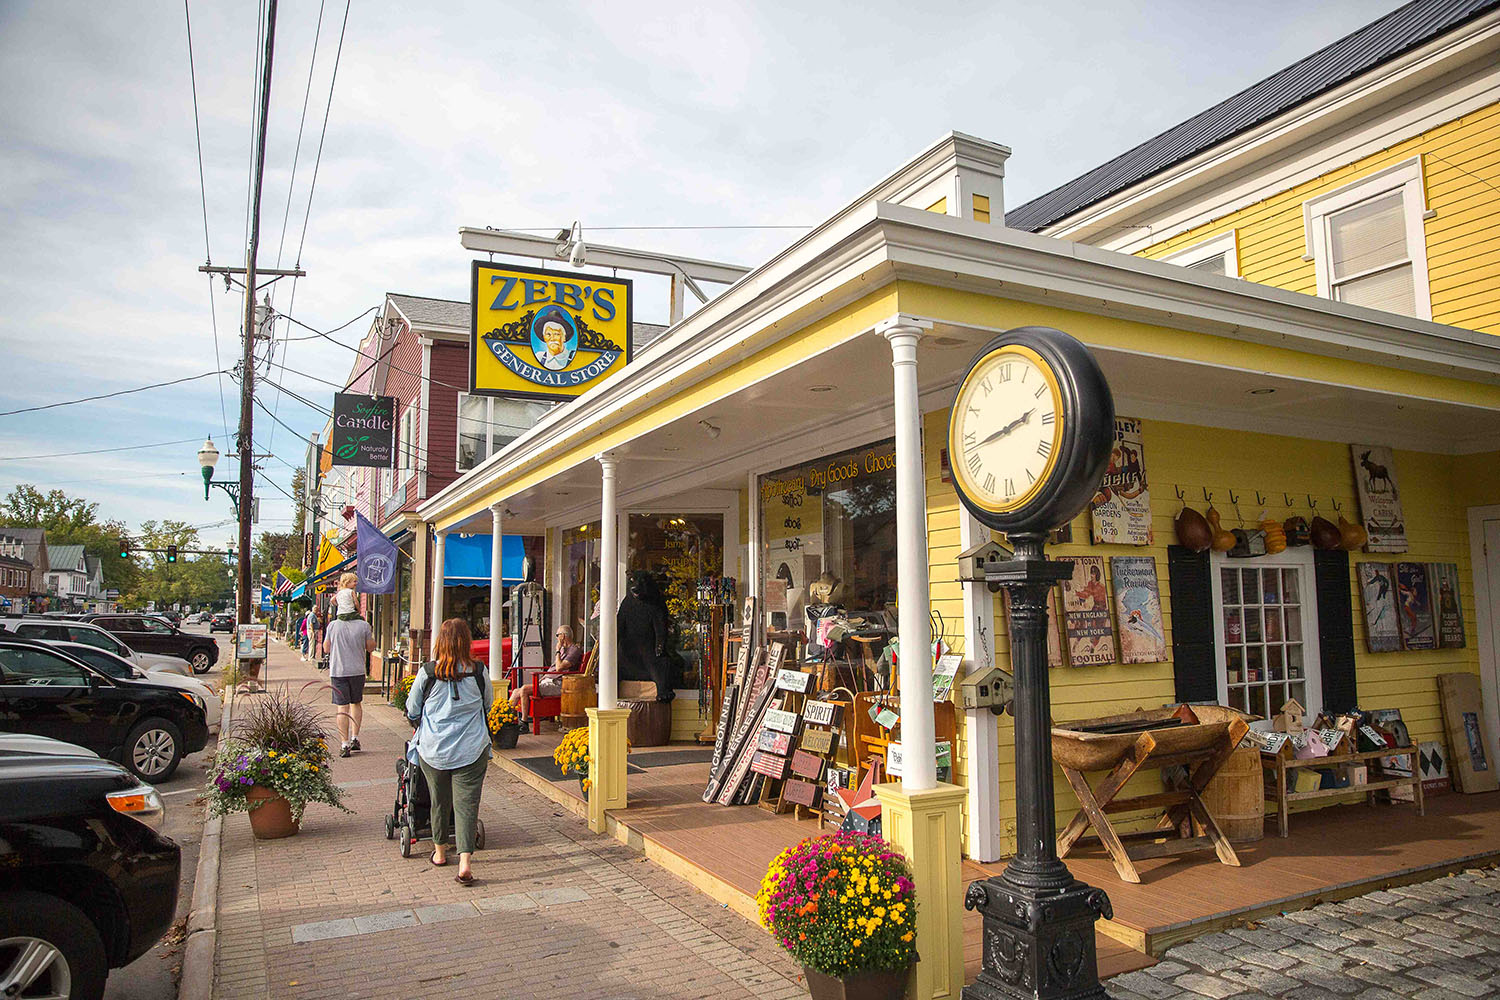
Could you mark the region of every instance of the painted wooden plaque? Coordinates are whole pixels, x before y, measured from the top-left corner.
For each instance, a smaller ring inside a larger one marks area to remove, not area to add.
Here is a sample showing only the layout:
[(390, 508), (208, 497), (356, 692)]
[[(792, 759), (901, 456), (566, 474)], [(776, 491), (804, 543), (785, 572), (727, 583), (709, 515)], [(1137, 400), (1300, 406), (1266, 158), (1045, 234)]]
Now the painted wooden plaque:
[(778, 755), (757, 751), (751, 763), (751, 771), (775, 779), (781, 778), (785, 776), (788, 764), (787, 759)]
[(802, 748), (816, 754), (831, 755), (836, 745), (835, 731), (821, 728), (806, 728), (802, 734), (800, 744)]
[(762, 730), (757, 739), (757, 748), (762, 751), (784, 755), (789, 753), (791, 738), (790, 734), (768, 730)]
[(782, 792), (783, 801), (789, 802), (811, 808), (816, 808), (822, 798), (822, 786), (816, 783), (799, 779), (791, 779), (786, 782)]
[(823, 758), (815, 754), (799, 749), (792, 754), (791, 761), (791, 769), (795, 774), (815, 781), (821, 778), (825, 762)]
[(1163, 662), (1167, 659), (1167, 648), (1155, 558), (1150, 556), (1116, 556), (1110, 558), (1111, 579), (1113, 584), (1116, 614), (1119, 625), (1119, 646), (1122, 662), (1126, 664)]
[(1427, 568), (1439, 646), (1443, 648), (1462, 648), (1466, 646), (1465, 632), (1459, 586), (1458, 566), (1451, 563), (1430, 563)]
[(1359, 585), (1364, 613), (1367, 650), (1372, 653), (1398, 651), (1401, 647), (1400, 629), (1397, 618), (1394, 563), (1360, 562), (1357, 566)]
[(777, 676), (776, 687), (780, 690), (791, 691), (805, 694), (813, 675), (794, 669), (781, 669)]
[(764, 724), (766, 728), (788, 734), (795, 732), (799, 717), (797, 713), (778, 709), (771, 709), (767, 711)]
[(720, 773), (723, 767), (726, 748), (733, 730), (736, 705), (740, 689), (737, 685), (725, 689), (711, 762), (710, 771), (710, 781)]
[(1431, 582), (1425, 564), (1402, 562), (1396, 564), (1396, 587), (1398, 612), (1403, 648), (1410, 650), (1429, 650), (1438, 647), (1433, 610)]
[(840, 707), (831, 703), (820, 701), (808, 701), (803, 707), (803, 717), (810, 724), (829, 726), (836, 725)]
[(784, 644), (773, 641), (770, 645), (766, 664), (770, 676), (778, 677), (781, 670), (781, 665), (786, 653), (786, 648)]
[(1063, 582), (1063, 601), (1069, 648), (1069, 660), (1075, 666), (1114, 663), (1116, 659), (1114, 635), (1106, 586), (1104, 559), (1099, 556), (1076, 556), (1071, 559), (1074, 568), (1072, 578)]
[(1386, 446), (1351, 445), (1353, 469), (1363, 524), (1368, 537), (1365, 547), (1366, 552), (1402, 553), (1408, 550), (1403, 511), (1397, 484), (1392, 451)]

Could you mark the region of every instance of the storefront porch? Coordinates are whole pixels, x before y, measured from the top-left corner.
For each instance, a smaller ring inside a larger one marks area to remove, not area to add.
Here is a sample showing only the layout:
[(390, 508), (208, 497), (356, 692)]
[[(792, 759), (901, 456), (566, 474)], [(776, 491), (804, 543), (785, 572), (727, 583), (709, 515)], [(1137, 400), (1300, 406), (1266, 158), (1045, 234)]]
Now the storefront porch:
[[(1067, 862), (1077, 877), (1108, 892), (1114, 908), (1114, 919), (1097, 923), (1096, 936), (1101, 976), (1113, 976), (1149, 965), (1167, 948), (1226, 928), (1395, 885), (1424, 881), (1468, 868), (1500, 862), (1500, 794), (1464, 795), (1449, 793), (1429, 799), (1425, 818), (1403, 805), (1346, 805), (1301, 814), (1290, 839), (1276, 837), (1273, 824), (1266, 839), (1236, 846), (1242, 867), (1227, 867), (1202, 854), (1142, 861), (1140, 885), (1122, 882), (1098, 844), (1082, 846)], [(608, 816), (608, 833), (746, 918), (756, 921), (755, 894), (769, 861), (785, 847), (819, 832), (815, 820), (800, 821), (755, 806), (723, 807), (700, 801), (707, 773), (706, 748), (676, 744), (631, 752), (630, 808)], [(539, 737), (523, 736), (516, 749), (497, 753), (496, 763), (561, 806), (586, 819), (588, 809), (576, 779), (544, 775), (561, 732), (545, 732)], [(973, 981), (980, 962), (980, 920), (970, 911), (964, 921), (965, 980)], [(1001, 873), (1004, 862), (982, 864), (964, 860), (964, 883)]]

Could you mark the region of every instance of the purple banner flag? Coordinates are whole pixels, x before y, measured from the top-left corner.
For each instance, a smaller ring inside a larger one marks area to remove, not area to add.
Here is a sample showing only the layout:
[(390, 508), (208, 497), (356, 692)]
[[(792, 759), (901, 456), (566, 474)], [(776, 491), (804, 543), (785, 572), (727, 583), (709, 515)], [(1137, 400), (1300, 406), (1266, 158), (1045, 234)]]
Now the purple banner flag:
[(361, 514), (357, 514), (357, 575), (359, 579), (358, 590), (363, 593), (380, 594), (394, 594), (398, 554), (397, 546)]

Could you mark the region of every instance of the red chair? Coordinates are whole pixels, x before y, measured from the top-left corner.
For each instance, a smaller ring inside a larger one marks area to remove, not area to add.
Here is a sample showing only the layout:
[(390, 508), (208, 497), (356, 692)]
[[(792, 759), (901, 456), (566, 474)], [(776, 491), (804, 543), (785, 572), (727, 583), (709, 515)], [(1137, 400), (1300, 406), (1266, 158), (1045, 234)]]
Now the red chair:
[[(540, 735), (540, 723), (543, 718), (556, 719), (561, 715), (562, 701), (561, 696), (545, 697), (540, 695), (539, 690), (540, 679), (544, 676), (544, 672), (538, 672), (532, 675), (532, 686), (529, 709), (533, 735)], [(587, 675), (592, 671), (596, 652), (591, 649), (578, 670), (560, 673), (545, 674), (545, 676), (560, 677)]]

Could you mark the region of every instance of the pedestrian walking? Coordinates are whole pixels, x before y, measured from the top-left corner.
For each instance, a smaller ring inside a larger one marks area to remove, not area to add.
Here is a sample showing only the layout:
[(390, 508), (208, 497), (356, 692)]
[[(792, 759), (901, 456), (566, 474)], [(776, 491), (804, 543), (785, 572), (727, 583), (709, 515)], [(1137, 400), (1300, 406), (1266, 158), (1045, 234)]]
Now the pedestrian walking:
[(371, 626), (359, 616), (355, 609), (354, 590), (340, 590), (336, 599), (337, 617), (326, 628), (322, 651), (329, 656), (332, 700), (337, 712), (337, 726), (342, 743), (339, 756), (346, 757), (360, 749), (358, 736), (362, 720), (362, 702), (364, 685), (368, 672), (369, 653), (375, 648), (375, 640)]
[(407, 697), (407, 715), (417, 727), (415, 739), (420, 765), (431, 795), (431, 825), (434, 849), (431, 861), (434, 866), (447, 866), (450, 808), (454, 819), (459, 866), (456, 881), (465, 886), (474, 884), (471, 867), (481, 793), (490, 755), (491, 740), (486, 716), (494, 694), (485, 668), (471, 658), (471, 632), (465, 620), (455, 618), (442, 622), (436, 644), (436, 659), (422, 665)]

